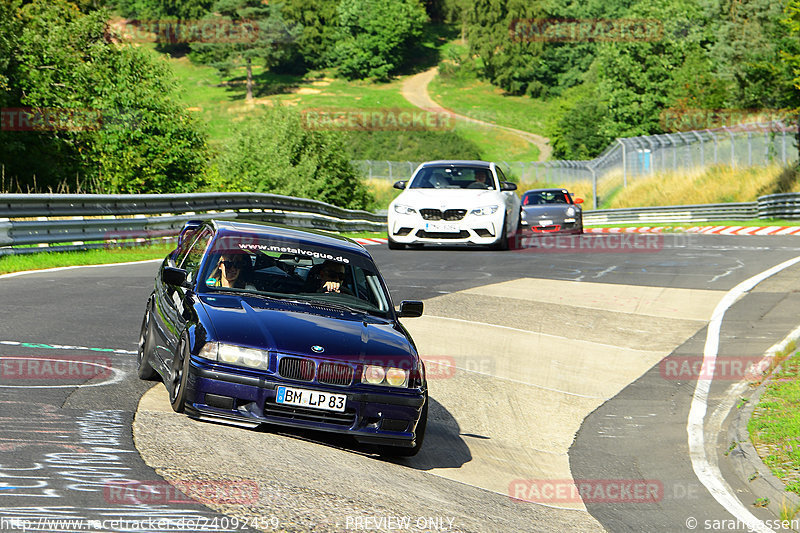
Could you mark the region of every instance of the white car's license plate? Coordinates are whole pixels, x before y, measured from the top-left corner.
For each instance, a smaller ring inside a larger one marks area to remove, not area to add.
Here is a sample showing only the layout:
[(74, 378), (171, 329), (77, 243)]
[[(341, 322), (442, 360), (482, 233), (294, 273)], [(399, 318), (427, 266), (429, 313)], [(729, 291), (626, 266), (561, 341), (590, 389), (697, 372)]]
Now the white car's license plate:
[(288, 405), (343, 412), (345, 409), (346, 395), (323, 392), (304, 389), (291, 388), (281, 386), (277, 388), (276, 403)]
[(427, 232), (452, 233), (456, 233), (460, 232), (460, 228), (457, 224), (439, 223), (426, 223), (425, 230)]
[(539, 223), (540, 226), (548, 226), (553, 225), (553, 220), (540, 220)]

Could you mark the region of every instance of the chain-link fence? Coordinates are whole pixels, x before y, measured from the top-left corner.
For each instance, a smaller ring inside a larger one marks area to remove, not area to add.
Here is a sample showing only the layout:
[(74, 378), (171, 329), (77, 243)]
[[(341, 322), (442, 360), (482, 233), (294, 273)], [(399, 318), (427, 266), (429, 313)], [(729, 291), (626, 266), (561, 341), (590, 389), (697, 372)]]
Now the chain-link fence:
[[(595, 209), (599, 197), (620, 186), (626, 187), (628, 180), (663, 172), (690, 171), (713, 165), (724, 165), (734, 167), (764, 166), (775, 163), (786, 164), (798, 158), (797, 138), (798, 134), (797, 125), (779, 120), (770, 122), (743, 124), (730, 127), (616, 139), (596, 159), (581, 161), (557, 160), (545, 162), (511, 162), (499, 161), (511, 175), (524, 182), (550, 183), (560, 185), (578, 182), (592, 181)], [(399, 180), (409, 178), (419, 163), (407, 161), (353, 161), (366, 178)]]

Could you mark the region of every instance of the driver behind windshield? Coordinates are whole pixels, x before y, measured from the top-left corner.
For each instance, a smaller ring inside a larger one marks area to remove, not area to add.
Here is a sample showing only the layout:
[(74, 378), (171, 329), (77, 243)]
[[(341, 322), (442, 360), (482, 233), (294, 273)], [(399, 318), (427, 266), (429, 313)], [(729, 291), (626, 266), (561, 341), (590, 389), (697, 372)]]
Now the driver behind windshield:
[(250, 271), (251, 263), (249, 257), (243, 254), (234, 254), (228, 253), (222, 255), (217, 263), (217, 267), (212, 276), (214, 280), (213, 286), (228, 288), (237, 288), (254, 290), (256, 288), (251, 284), (247, 282), (247, 278)]
[(311, 284), (309, 292), (334, 293), (351, 293), (345, 288), (341, 286), (345, 280), (346, 274), (345, 265), (336, 261), (330, 260), (326, 260), (314, 268), (309, 274), (308, 280)]
[(488, 172), (483, 169), (476, 169), (474, 172), (475, 181), (469, 184), (466, 188), (475, 189), (486, 189), (491, 188), (487, 182), (488, 178)]

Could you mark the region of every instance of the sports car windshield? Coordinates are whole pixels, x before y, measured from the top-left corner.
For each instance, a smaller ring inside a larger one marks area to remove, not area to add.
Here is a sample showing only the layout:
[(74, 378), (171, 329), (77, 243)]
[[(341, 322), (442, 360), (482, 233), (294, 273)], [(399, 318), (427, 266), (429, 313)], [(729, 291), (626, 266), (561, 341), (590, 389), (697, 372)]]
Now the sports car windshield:
[(240, 236), (227, 235), (216, 240), (209, 250), (201, 280), (205, 291), (226, 291), (274, 298), (321, 303), (386, 317), (390, 309), (390, 300), (381, 282), (374, 264), (365, 257), (336, 249), (299, 243)]
[(459, 167), (447, 166), (445, 167), (425, 167), (419, 171), (409, 186), (410, 189), (489, 189), (496, 190), (494, 179), (490, 170), (484, 167)]
[(522, 205), (526, 206), (531, 205), (566, 204), (572, 204), (571, 200), (567, 197), (567, 193), (560, 191), (542, 191), (540, 192), (533, 192), (526, 194), (523, 200)]

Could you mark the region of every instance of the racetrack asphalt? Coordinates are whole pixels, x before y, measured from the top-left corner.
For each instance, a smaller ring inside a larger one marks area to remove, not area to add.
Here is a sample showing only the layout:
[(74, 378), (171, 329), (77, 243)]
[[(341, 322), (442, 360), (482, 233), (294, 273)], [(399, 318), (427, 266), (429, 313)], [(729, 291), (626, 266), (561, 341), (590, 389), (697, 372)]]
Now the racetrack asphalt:
[[(426, 317), (404, 320), (431, 366), (438, 366), (440, 379), (430, 381), (432, 404), (430, 433), (419, 457), (387, 462), (341, 439), (276, 429), (252, 431), (189, 420), (164, 409), (164, 386), (158, 385), (144, 398), (134, 424), (138, 454), (134, 451), (130, 426), (139, 396), (149, 386), (135, 379), (132, 354), (58, 349), (53, 345), (133, 351), (156, 263), (35, 274), (0, 280), (0, 296), (14, 308), (3, 323), (1, 340), (29, 345), (0, 344), (2, 357), (39, 357), (48, 353), (105, 354), (124, 377), (114, 385), (73, 389), (0, 388), (5, 421), (0, 444), (15, 452), (8, 468), (18, 468), (14, 488), (0, 492), (0, 516), (61, 507), (65, 513), (88, 517), (134, 510), (105, 499), (100, 482), (80, 490), (59, 471), (54, 453), (91, 453), (93, 434), (107, 437), (105, 454), (117, 457), (119, 472), (132, 479), (207, 479), (258, 484), (259, 502), (240, 506), (208, 505), (236, 516), (260, 510), (262, 517), (276, 517), (282, 530), (354, 530), (368, 518), (397, 517), (441, 519), (437, 524), (461, 531), (571, 531), (672, 530), (686, 509), (659, 501), (658, 511), (646, 512), (635, 503), (587, 504), (563, 499), (546, 505), (520, 502), (508, 497), (514, 480), (609, 479), (654, 479), (698, 487), (696, 478), (678, 458), (685, 452), (686, 428), (673, 394), (688, 396), (686, 383), (671, 382), (642, 385), (658, 368), (658, 360), (672, 351), (695, 354), (704, 330), (703, 314), (734, 284), (767, 267), (800, 254), (792, 238), (695, 236), (690, 240), (665, 240), (663, 248), (649, 253), (557, 254), (450, 250), (392, 251), (370, 246), (395, 299), (425, 299)], [(796, 312), (791, 279), (778, 277), (761, 285), (733, 308), (723, 329), (723, 340), (755, 352), (785, 336)], [(138, 506), (145, 515), (169, 511), (220, 516), (201, 507), (183, 504)], [(625, 442), (598, 436), (598, 414), (616, 416)], [(700, 486), (691, 503), (711, 516), (725, 513)], [(662, 407), (646, 437), (638, 437), (642, 405)], [(102, 469), (69, 464), (86, 478)], [(32, 422), (38, 418), (55, 424), (52, 430)], [(28, 485), (26, 499), (14, 499)]]

